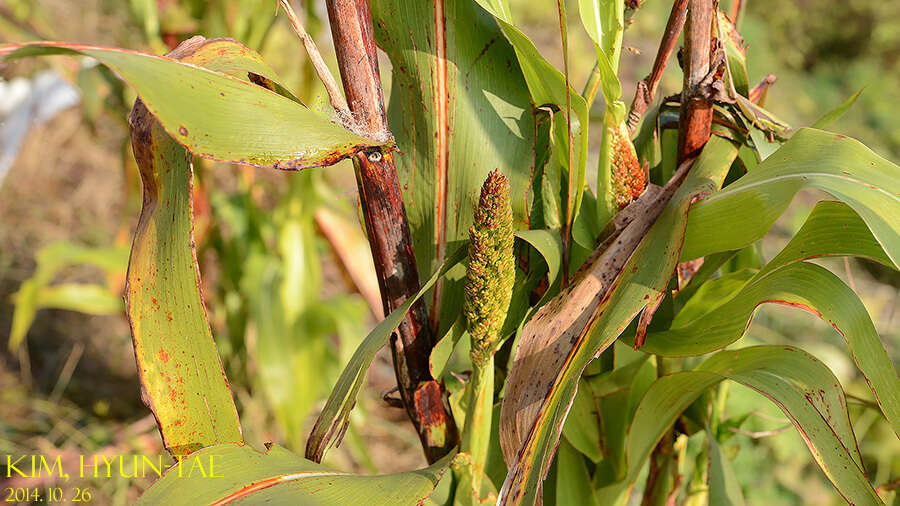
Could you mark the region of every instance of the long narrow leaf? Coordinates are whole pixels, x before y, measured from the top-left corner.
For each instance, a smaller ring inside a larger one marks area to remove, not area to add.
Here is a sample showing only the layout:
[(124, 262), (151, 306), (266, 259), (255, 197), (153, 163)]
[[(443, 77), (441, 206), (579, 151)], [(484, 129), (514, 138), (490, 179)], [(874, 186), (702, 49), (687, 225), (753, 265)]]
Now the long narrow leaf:
[(433, 287), (437, 281), (466, 257), (466, 247), (461, 247), (451, 254), (417, 293), (392, 312), (369, 333), (354, 353), (334, 387), (322, 411), (318, 417), (307, 441), (306, 457), (320, 463), (325, 452), (332, 446), (340, 443), (349, 423), (350, 412), (355, 405), (358, 394), (369, 367), (377, 351), (385, 345), (394, 331), (406, 315), (412, 304)]
[(387, 475), (363, 476), (334, 470), (304, 459), (278, 446), (273, 446), (264, 454), (244, 445), (228, 444), (207, 448), (195, 453), (166, 471), (161, 478), (142, 495), (138, 503), (142, 505), (178, 505), (275, 504), (292, 504), (326, 506), (353, 506), (419, 504), (429, 497), (446, 470), (452, 454), (424, 469)]
[(744, 506), (745, 502), (742, 491), (733, 467), (712, 434), (707, 434), (709, 449), (709, 506)]
[(867, 225), (894, 265), (900, 265), (900, 167), (879, 156), (857, 141), (840, 135), (811, 129), (802, 129), (778, 150), (756, 168), (725, 189), (692, 206), (681, 260), (687, 260), (722, 251), (740, 249), (763, 237), (801, 188), (816, 188), (826, 191), (853, 208)]
[[(0, 57), (15, 58), (58, 54), (91, 56), (108, 66), (134, 87), (148, 108), (172, 137), (196, 155), (209, 159), (286, 169), (295, 169), (332, 164), (357, 152), (384, 143), (355, 134), (288, 98), (231, 75), (163, 57), (127, 50), (86, 45), (46, 42), (0, 46)], [(249, 72), (261, 71), (261, 65), (255, 65)], [(231, 65), (223, 64), (225, 72)]]
[(143, 105), (138, 101), (131, 114), (132, 142), (144, 186), (142, 211), (133, 243), (126, 284), (126, 308), (132, 330), (135, 352), (144, 400), (154, 413), (166, 447), (177, 456), (184, 455), (203, 447), (221, 443), (242, 441), (236, 410), (211, 332), (203, 303), (193, 238), (193, 216), (191, 200), (192, 173), (189, 153), (170, 137)]
[(852, 256), (864, 258), (878, 262), (883, 265), (897, 269), (885, 252), (866, 224), (852, 208), (844, 203), (832, 201), (822, 201), (816, 205), (799, 230), (778, 254), (764, 266), (760, 274), (779, 268), (789, 263), (812, 258), (831, 256)]

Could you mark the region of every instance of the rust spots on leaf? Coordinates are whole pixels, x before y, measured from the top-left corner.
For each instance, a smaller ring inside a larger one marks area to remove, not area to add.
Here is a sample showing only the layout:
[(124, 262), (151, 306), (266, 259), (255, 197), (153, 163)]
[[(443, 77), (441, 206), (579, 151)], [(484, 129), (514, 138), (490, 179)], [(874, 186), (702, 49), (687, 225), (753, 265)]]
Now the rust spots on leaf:
[(158, 351), (157, 356), (160, 361), (167, 364), (170, 358), (167, 352), (166, 351), (162, 349)]
[(188, 135), (188, 131), (186, 127), (184, 125), (180, 125), (178, 130), (179, 134), (183, 136), (187, 136)]

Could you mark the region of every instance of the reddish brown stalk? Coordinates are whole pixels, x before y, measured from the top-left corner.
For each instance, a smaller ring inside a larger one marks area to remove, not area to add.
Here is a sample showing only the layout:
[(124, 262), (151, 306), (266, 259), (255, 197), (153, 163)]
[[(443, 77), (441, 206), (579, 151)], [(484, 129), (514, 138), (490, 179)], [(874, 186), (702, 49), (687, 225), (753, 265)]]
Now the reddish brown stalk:
[[(420, 281), (412, 245), (410, 231), (392, 153), (373, 150), (354, 157), (360, 198), (385, 312), (389, 313), (420, 289)], [(434, 342), (424, 304), (420, 301), (413, 305), (391, 340), (394, 365), (400, 393), (406, 410), (417, 431), (429, 462), (434, 462), (458, 443), (458, 435), (454, 421), (445, 405), (441, 387), (430, 374), (429, 359)], [(381, 87), (370, 11), (367, 0), (326, 0), (339, 68), (345, 93), (355, 124), (354, 128), (377, 138), (390, 138)]]
[(713, 0), (689, 0), (689, 12), (685, 23), (684, 72), (684, 82), (681, 97), (678, 148), (678, 158), (679, 162), (692, 156), (696, 156), (709, 139), (713, 112), (709, 81), (711, 76), (710, 62), (715, 46), (712, 35), (713, 17), (716, 10)]
[(675, 0), (667, 22), (666, 28), (662, 39), (650, 74), (637, 84), (634, 100), (631, 105), (627, 123), (629, 133), (633, 134), (643, 115), (654, 99), (658, 85), (669, 58), (673, 51), (684, 25), (685, 21), (688, 0)]

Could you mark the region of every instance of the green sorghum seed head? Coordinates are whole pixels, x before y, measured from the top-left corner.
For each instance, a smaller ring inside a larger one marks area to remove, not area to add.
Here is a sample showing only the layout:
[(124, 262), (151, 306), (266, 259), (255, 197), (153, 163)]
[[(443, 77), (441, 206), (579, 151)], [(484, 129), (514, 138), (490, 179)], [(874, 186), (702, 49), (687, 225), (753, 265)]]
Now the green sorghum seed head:
[(506, 177), (498, 170), (494, 170), (488, 176), (481, 189), (480, 197), (474, 211), (474, 222), (469, 231), (470, 238), (465, 288), (464, 311), (468, 321), (468, 328), (472, 341), (473, 354), (488, 356), (495, 351), (500, 339), (500, 333), (510, 303), (515, 276), (515, 261), (513, 251), (514, 235), (509, 183)]

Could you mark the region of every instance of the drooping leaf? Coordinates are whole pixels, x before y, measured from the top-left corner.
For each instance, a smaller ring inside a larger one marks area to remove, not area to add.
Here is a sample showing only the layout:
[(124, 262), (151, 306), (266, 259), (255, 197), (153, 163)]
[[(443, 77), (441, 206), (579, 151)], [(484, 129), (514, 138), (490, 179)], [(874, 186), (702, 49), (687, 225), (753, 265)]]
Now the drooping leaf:
[(369, 367), (377, 351), (387, 343), (391, 335), (406, 315), (411, 305), (432, 288), (437, 281), (466, 257), (466, 247), (461, 247), (448, 257), (439, 268), (417, 293), (392, 312), (369, 333), (357, 349), (341, 374), (314, 426), (307, 441), (306, 458), (319, 462), (330, 447), (339, 443), (349, 423), (349, 415), (356, 402), (357, 397)]
[(643, 348), (645, 352), (668, 356), (701, 355), (727, 346), (742, 336), (757, 307), (764, 303), (777, 303), (803, 309), (823, 319), (838, 331), (847, 343), (854, 360), (865, 377), (895, 432), (900, 434), (900, 380), (865, 308), (855, 293), (827, 269), (811, 263), (797, 262), (765, 273), (750, 280), (736, 295), (704, 315), (669, 330), (649, 334)]
[(138, 369), (144, 401), (154, 413), (166, 448), (179, 457), (201, 448), (216, 444), (242, 441), (236, 410), (211, 332), (203, 302), (193, 237), (192, 176), (189, 153), (169, 136), (139, 100), (131, 113), (132, 144), (144, 187), (142, 213), (136, 230), (129, 263), (126, 290), (126, 310), (131, 326)]
[(629, 430), (627, 443), (628, 473), (625, 479), (597, 491), (600, 504), (612, 504), (623, 499), (653, 448), (683, 410), (707, 390), (726, 378), (741, 383), (767, 396), (781, 408), (797, 428), (823, 472), (848, 502), (859, 505), (882, 504), (862, 469), (861, 459), (851, 427), (843, 392), (836, 378), (826, 366), (810, 355), (796, 348), (775, 346), (759, 346), (737, 350), (721, 352), (709, 358), (693, 370), (675, 373), (658, 379), (643, 398)]
[[(691, 210), (681, 260), (687, 260), (717, 252), (742, 248), (763, 237), (779, 215), (783, 213), (797, 192), (803, 188), (817, 188), (829, 193), (851, 207), (867, 225), (882, 248), (895, 265), (900, 265), (900, 168), (874, 153), (857, 141), (838, 135), (811, 129), (801, 129), (775, 153), (733, 184), (694, 205)], [(730, 225), (740, 223), (739, 227)]]
[[(133, 244), (126, 289), (126, 306), (133, 333), (135, 350), (145, 401), (154, 413), (167, 448), (178, 457), (212, 444), (242, 441), (236, 411), (209, 326), (202, 298), (194, 248), (190, 157), (187, 151), (170, 136), (140, 99), (135, 105), (129, 120), (132, 128), (132, 143), (144, 186), (143, 209)], [(169, 69), (197, 79), (197, 72), (208, 72), (195, 65), (205, 65), (228, 74), (212, 74), (215, 79), (242, 83), (279, 100), (285, 100), (293, 107), (298, 105), (280, 84), (278, 78), (256, 53), (230, 40), (194, 38), (187, 40), (164, 58), (99, 48), (89, 48), (119, 62), (122, 68), (145, 73), (145, 66), (164, 65), (157, 70)], [(71, 48), (28, 46), (19, 51), (71, 51)], [(161, 87), (152, 81), (149, 89), (161, 97)], [(291, 98), (273, 94), (259, 87), (277, 90)], [(251, 78), (256, 85), (227, 75)]]
[(535, 248), (541, 255), (544, 259), (548, 267), (547, 280), (548, 286), (552, 286), (558, 277), (561, 271), (562, 255), (562, 245), (558, 233), (550, 230), (542, 229), (518, 231), (515, 236), (525, 241)]
[(234, 65), (245, 66), (242, 73), (268, 73), (268, 68), (259, 59), (233, 49), (235, 42), (219, 49), (226, 57), (218, 71), (195, 66), (212, 64), (205, 58), (193, 65), (167, 58), (128, 50), (85, 45), (44, 42), (20, 44), (0, 46), (0, 55), (7, 59), (58, 54), (91, 56), (111, 68), (136, 89), (146, 106), (170, 135), (194, 154), (209, 159), (286, 169), (295, 169), (332, 164), (361, 150), (381, 145), (385, 140), (373, 140), (356, 134), (288, 98), (256, 85), (248, 79), (233, 78)]
[(844, 203), (832, 201), (820, 201), (813, 209), (799, 230), (779, 253), (763, 267), (762, 272), (768, 272), (793, 262), (814, 258), (829, 256), (852, 256), (864, 258), (878, 262), (888, 267), (896, 268), (866, 224), (852, 208)]
[(443, 475), (453, 454), (424, 469), (380, 476), (363, 476), (337, 471), (305, 459), (278, 446), (272, 446), (265, 454), (245, 445), (227, 444), (206, 448), (193, 454), (167, 470), (141, 497), (137, 504), (149, 505), (250, 504), (297, 504), (313, 506), (367, 506), (375, 504), (420, 504), (428, 498)]

